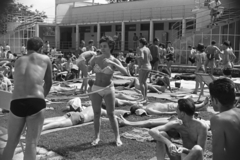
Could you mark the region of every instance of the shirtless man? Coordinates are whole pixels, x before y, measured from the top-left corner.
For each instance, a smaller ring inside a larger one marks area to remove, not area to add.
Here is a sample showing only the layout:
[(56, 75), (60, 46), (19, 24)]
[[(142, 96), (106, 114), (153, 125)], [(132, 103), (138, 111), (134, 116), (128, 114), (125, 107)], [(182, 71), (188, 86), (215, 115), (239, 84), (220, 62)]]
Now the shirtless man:
[[(178, 119), (169, 122), (164, 125), (159, 126), (150, 130), (149, 133), (157, 142), (157, 148), (156, 155), (158, 160), (164, 160), (166, 153), (171, 159), (188, 160), (203, 160), (203, 154), (207, 138), (207, 125), (199, 120), (194, 118), (195, 108), (194, 102), (190, 99), (180, 99), (178, 102), (177, 113)], [(179, 134), (180, 138), (181, 138), (183, 143), (183, 147), (178, 147), (172, 143), (170, 134), (169, 134), (172, 130)]]
[(1, 159), (8, 160), (12, 160), (13, 155), (16, 147), (19, 141), (21, 133), (25, 125), (27, 126), (26, 143), (26, 148), (24, 154), (24, 160), (36, 160), (36, 148), (42, 128), (43, 123), (44, 119), (44, 113), (46, 106), (45, 98), (48, 94), (50, 90), (52, 83), (52, 73), (51, 62), (48, 56), (39, 54), (39, 50), (43, 47), (43, 40), (37, 37), (33, 37), (28, 40), (27, 45), (28, 54), (20, 58), (15, 62), (14, 85), (14, 89), (11, 102), (9, 119), (8, 124), (8, 140)]
[(220, 50), (216, 45), (216, 41), (213, 40), (211, 43), (211, 45), (207, 46), (206, 51), (206, 55), (205, 68), (209, 67), (207, 66), (210, 65), (210, 70), (211, 70), (210, 74), (213, 75), (214, 69), (216, 67), (215, 62), (215, 54), (217, 54), (217, 52), (221, 52)]
[[(67, 113), (63, 116), (58, 117), (48, 118), (44, 120), (44, 124), (42, 130), (43, 131), (56, 128), (68, 127), (72, 126), (89, 122), (93, 121), (94, 117), (93, 109), (92, 106), (88, 106), (90, 107), (86, 107), (83, 111), (79, 112), (69, 112)], [(115, 110), (114, 113), (117, 116), (121, 116), (119, 115), (126, 116), (131, 115), (129, 114), (131, 113), (125, 110)], [(101, 116), (103, 116), (107, 117), (107, 113), (105, 109), (101, 109)]]
[[(174, 102), (170, 103), (166, 103), (154, 102), (155, 103), (150, 103), (145, 106), (142, 105), (144, 104), (140, 104), (138, 103), (133, 105), (130, 110), (132, 113), (132, 114), (136, 113), (137, 110), (142, 110), (144, 113), (144, 111), (149, 115), (169, 115), (176, 114), (176, 111), (178, 104)], [(207, 96), (206, 98), (202, 103), (198, 104), (195, 105), (197, 111), (206, 111), (208, 106), (209, 100)]]
[(240, 112), (240, 108), (234, 108), (235, 96), (235, 90), (234, 83), (230, 79), (226, 78), (221, 78), (210, 83), (209, 88), (210, 93), (213, 107), (215, 111), (220, 111), (220, 113), (212, 117), (210, 121), (211, 122), (212, 138), (213, 139), (212, 144), (213, 160), (238, 160), (240, 156), (239, 148), (240, 148)]
[(230, 56), (234, 58), (232, 59), (236, 59), (236, 57), (230, 48), (231, 47), (230, 42), (231, 41), (225, 41), (223, 44), (223, 48), (222, 48), (224, 52), (223, 53), (222, 61), (223, 67), (223, 69), (232, 68), (233, 68), (230, 58)]
[(76, 61), (76, 63), (79, 69), (79, 75), (81, 70), (82, 71), (82, 75), (84, 79), (80, 90), (84, 92), (82, 93), (86, 93), (88, 81), (86, 78), (88, 77), (88, 64), (92, 57), (97, 55), (97, 53), (93, 51), (85, 51), (87, 52), (83, 52)]

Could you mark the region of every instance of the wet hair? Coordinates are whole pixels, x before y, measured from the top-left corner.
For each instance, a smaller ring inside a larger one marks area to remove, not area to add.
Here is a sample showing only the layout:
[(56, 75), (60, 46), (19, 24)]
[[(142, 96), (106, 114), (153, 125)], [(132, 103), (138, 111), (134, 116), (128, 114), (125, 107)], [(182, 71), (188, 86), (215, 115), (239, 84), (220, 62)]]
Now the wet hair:
[(223, 45), (228, 46), (226, 47), (231, 47), (231, 45), (230, 41), (226, 40), (227, 41), (224, 41)]
[(142, 38), (138, 41), (145, 46), (147, 45), (147, 40), (144, 38)]
[(141, 108), (139, 105), (140, 104), (133, 104), (130, 108), (130, 110), (131, 114), (135, 114), (135, 111)]
[(99, 43), (102, 44), (100, 43), (106, 42), (111, 50), (109, 51), (112, 53), (114, 49), (115, 43), (113, 39), (111, 38), (113, 37), (107, 36), (101, 38)]
[(234, 103), (236, 95), (235, 90), (235, 86), (231, 79), (225, 78), (221, 78), (214, 81), (209, 84), (209, 89), (211, 97), (216, 99), (225, 107), (232, 107)]
[(178, 102), (178, 107), (179, 111), (186, 113), (188, 116), (193, 116), (195, 112), (195, 108), (196, 108), (193, 100), (189, 98), (187, 99), (179, 99)]
[(213, 45), (217, 44), (215, 43), (217, 42), (213, 40), (211, 43)]
[(202, 52), (204, 52), (205, 47), (203, 43), (199, 43), (197, 47), (197, 51)]
[(34, 38), (30, 38), (27, 42), (27, 50), (32, 50), (38, 52), (40, 48), (41, 49), (43, 45), (43, 40), (39, 37), (32, 37)]

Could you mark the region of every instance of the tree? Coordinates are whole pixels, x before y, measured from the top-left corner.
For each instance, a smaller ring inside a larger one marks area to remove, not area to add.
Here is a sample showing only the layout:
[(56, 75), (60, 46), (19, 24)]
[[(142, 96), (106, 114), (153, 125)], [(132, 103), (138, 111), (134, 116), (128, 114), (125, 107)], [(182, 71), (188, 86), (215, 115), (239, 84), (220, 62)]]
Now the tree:
[(45, 13), (46, 12), (41, 12), (37, 10), (33, 11), (29, 10), (34, 6), (28, 6), (18, 2), (15, 2), (15, 0), (3, 0), (4, 3), (0, 10), (0, 34), (3, 34), (7, 32), (7, 23), (10, 22), (15, 22), (28, 23), (43, 22), (47, 17)]

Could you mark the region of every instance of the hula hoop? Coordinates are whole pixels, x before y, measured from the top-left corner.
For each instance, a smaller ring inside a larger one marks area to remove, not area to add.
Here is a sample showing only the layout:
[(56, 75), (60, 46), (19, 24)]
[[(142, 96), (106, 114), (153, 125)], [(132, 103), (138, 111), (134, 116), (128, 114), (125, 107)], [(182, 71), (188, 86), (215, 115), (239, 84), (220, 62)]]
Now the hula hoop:
[(94, 91), (93, 91), (89, 93), (84, 94), (80, 94), (79, 97), (86, 97), (92, 94), (100, 92), (106, 90), (108, 88), (112, 87), (113, 86), (112, 82), (111, 84), (107, 86), (104, 88)]
[(85, 77), (83, 78), (79, 78), (81, 79), (77, 78), (69, 80), (61, 81), (54, 81), (53, 83), (55, 84), (67, 82), (71, 82), (75, 80), (77, 81), (87, 79), (93, 79), (89, 77)]

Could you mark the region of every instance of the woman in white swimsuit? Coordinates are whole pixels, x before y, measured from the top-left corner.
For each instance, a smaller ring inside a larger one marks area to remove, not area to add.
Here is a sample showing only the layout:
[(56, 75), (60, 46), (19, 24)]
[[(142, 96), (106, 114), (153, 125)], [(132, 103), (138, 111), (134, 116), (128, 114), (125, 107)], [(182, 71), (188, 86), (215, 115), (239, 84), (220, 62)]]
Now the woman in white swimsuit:
[(139, 41), (139, 47), (138, 52), (136, 58), (140, 62), (139, 65), (139, 77), (140, 87), (144, 100), (148, 101), (147, 100), (147, 93), (148, 87), (147, 82), (146, 82), (150, 72), (152, 68), (151, 65), (150, 61), (152, 61), (152, 57), (149, 48), (146, 47), (147, 43), (146, 39), (145, 38), (141, 38)]
[(114, 85), (112, 81), (113, 74), (115, 69), (118, 70), (125, 75), (129, 75), (128, 74), (126, 70), (122, 65), (120, 61), (115, 58), (111, 55), (113, 51), (115, 44), (112, 38), (107, 36), (106, 37), (102, 37), (100, 41), (100, 46), (102, 54), (94, 57), (95, 58), (91, 59), (89, 69), (93, 69), (93, 70), (96, 74), (96, 79), (92, 88), (92, 91), (102, 90), (98, 92), (93, 94), (92, 93), (91, 100), (92, 98), (92, 103), (94, 114), (94, 123), (95, 135), (95, 139), (92, 143), (92, 145), (96, 145), (99, 143), (100, 139), (100, 124), (101, 108), (102, 100), (104, 99), (106, 106), (107, 114), (114, 132), (115, 136), (116, 145), (121, 147), (122, 143), (120, 139), (119, 130), (117, 121), (114, 115), (115, 105), (115, 92)]

